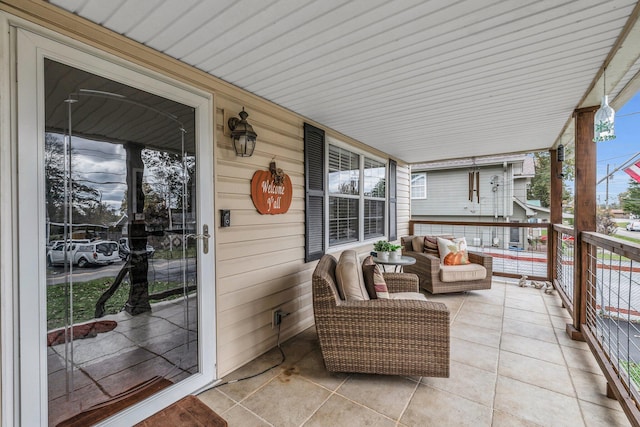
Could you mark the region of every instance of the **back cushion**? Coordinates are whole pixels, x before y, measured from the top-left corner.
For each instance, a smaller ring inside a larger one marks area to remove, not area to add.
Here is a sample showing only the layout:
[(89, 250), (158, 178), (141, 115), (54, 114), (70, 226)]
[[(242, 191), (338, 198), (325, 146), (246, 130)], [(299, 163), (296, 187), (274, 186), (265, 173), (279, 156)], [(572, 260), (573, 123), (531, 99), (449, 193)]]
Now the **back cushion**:
[(424, 236), (423, 241), (423, 252), (434, 255), (439, 256), (438, 238), (453, 239), (453, 236), (449, 235), (431, 235), (427, 236)]
[(423, 252), (425, 236), (414, 236), (412, 240), (412, 248), (414, 252)]
[(356, 251), (351, 250), (346, 250), (342, 252), (336, 268), (336, 279), (339, 292), (342, 298), (348, 300), (370, 300), (369, 296), (365, 288), (362, 271)]

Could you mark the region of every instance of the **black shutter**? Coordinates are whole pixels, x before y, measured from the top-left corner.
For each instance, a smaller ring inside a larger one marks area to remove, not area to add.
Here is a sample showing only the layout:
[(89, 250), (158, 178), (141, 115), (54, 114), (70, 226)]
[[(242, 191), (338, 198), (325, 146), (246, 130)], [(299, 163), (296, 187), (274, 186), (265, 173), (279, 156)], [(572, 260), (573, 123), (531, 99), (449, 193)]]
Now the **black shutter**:
[(390, 159), (389, 162), (389, 206), (389, 235), (388, 240), (393, 241), (397, 239), (397, 170), (397, 162)]
[(324, 185), (325, 163), (325, 131), (305, 123), (304, 128), (305, 179), (305, 262), (313, 261), (321, 258), (325, 251), (325, 227), (324, 223), (325, 211), (324, 206), (325, 196)]

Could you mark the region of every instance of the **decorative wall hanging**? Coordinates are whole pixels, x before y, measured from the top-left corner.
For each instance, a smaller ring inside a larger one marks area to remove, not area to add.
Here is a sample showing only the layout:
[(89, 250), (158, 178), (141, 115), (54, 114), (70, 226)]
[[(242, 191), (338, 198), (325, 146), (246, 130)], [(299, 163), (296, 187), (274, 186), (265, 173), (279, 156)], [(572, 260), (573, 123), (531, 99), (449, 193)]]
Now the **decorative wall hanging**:
[(253, 176), (251, 182), (251, 195), (253, 203), (257, 210), (261, 214), (282, 214), (287, 212), (291, 204), (292, 198), (292, 184), (289, 176), (284, 173), (282, 169), (276, 167), (275, 161), (272, 161), (268, 171), (262, 170), (256, 171)]

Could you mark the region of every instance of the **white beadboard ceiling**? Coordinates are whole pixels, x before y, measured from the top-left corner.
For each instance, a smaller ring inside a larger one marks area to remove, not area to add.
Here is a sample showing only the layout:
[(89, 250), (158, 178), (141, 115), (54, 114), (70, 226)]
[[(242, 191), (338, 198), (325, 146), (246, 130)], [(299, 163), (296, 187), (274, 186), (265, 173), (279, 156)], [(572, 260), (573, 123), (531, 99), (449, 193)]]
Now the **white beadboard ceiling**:
[(256, 0), (51, 0), (51, 3), (198, 68), (409, 163), (549, 149), (560, 141), (572, 140), (570, 133), (561, 140), (562, 129), (571, 129), (570, 119), (574, 108), (598, 103), (602, 88), (601, 72), (608, 57), (607, 91), (618, 106), (633, 96), (638, 87), (640, 31), (632, 30), (615, 57), (610, 54), (630, 18), (635, 22), (636, 1), (618, 0)]

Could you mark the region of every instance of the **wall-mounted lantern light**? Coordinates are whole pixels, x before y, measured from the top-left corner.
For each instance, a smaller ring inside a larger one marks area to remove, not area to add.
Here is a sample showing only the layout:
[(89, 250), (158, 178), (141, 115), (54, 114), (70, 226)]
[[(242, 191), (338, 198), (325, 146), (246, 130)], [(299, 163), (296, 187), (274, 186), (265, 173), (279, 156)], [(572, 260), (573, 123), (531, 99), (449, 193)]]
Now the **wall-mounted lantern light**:
[(231, 132), (231, 136), (233, 140), (234, 148), (237, 156), (250, 157), (253, 153), (255, 147), (257, 135), (250, 124), (247, 121), (248, 113), (244, 112), (244, 106), (243, 109), (239, 114), (240, 118), (233, 117), (228, 120), (228, 125)]
[(564, 162), (565, 158), (565, 151), (564, 146), (565, 145), (561, 144), (557, 146), (556, 154), (557, 158), (557, 162), (560, 163), (560, 173), (558, 174), (558, 178), (563, 179), (564, 177), (564, 173), (562, 173), (562, 171), (563, 167), (561, 163)]

